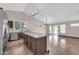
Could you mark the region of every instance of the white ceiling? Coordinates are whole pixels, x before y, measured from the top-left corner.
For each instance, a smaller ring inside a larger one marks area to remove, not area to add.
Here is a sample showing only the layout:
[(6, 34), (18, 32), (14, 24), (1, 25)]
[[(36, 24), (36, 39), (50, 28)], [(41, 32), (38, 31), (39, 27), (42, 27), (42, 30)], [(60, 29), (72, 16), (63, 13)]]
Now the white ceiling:
[(29, 14), (30, 16), (33, 10), (33, 8), (35, 8), (39, 9), (39, 14), (35, 16), (34, 17), (41, 21), (43, 21), (45, 24), (47, 18), (47, 22), (50, 23), (57, 23), (61, 22), (70, 21), (79, 20), (79, 3), (73, 3), (75, 4), (71, 3), (67, 4), (69, 3), (62, 3), (64, 4), (60, 3), (39, 3), (35, 4), (31, 3), (10, 3), (8, 4), (0, 4), (0, 7), (2, 7), (6, 10), (11, 10), (23, 12)]
[(0, 3), (0, 7), (2, 7), (6, 10), (10, 10), (15, 11), (23, 12), (25, 8), (27, 5), (26, 3)]

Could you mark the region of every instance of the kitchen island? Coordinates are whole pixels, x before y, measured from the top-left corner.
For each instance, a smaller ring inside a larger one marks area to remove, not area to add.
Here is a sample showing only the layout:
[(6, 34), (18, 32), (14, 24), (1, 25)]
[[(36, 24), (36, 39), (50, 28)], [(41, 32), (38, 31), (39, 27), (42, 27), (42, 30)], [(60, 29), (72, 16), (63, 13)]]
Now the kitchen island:
[[(23, 38), (24, 41), (24, 43), (33, 52), (34, 55), (42, 55), (45, 54), (47, 52), (47, 36), (45, 34), (40, 34), (40, 33), (33, 33), (33, 32), (23, 32), (18, 34), (18, 35), (21, 35), (20, 37)], [(19, 36), (18, 37), (19, 37)]]

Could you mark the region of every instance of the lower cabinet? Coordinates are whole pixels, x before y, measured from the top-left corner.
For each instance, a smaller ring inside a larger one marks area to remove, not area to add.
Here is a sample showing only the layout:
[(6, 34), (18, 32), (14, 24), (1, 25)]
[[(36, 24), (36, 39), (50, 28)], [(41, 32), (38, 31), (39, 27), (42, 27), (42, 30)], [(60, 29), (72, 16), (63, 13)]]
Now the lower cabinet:
[(28, 43), (28, 35), (25, 35), (24, 42), (25, 40), (25, 44), (27, 47)]
[(22, 39), (23, 37), (23, 33), (19, 32), (18, 35), (18, 39)]
[(31, 40), (32, 40), (30, 36), (28, 36), (28, 46), (27, 46), (30, 50), (32, 47), (31, 48), (32, 43), (31, 45)]
[(46, 53), (47, 49), (47, 37), (45, 36), (40, 38), (36, 38), (26, 34), (22, 34), (23, 36), (22, 35), (24, 42), (24, 44), (32, 51), (34, 55), (42, 55)]
[[(30, 45), (29, 46), (33, 53), (33, 54), (38, 55), (42, 55), (46, 53), (47, 49), (47, 37), (37, 38), (32, 37), (29, 39), (27, 40), (30, 41)], [(29, 42), (28, 43), (29, 45)]]
[(27, 46), (28, 44), (28, 35), (22, 34), (22, 37), (25, 45)]
[(47, 51), (47, 37), (44, 37), (37, 39), (37, 43), (36, 50), (38, 55), (45, 54)]
[(31, 49), (34, 54), (37, 54), (37, 40), (33, 38), (32, 39), (31, 43), (32, 42), (31, 46), (32, 44), (32, 49)]

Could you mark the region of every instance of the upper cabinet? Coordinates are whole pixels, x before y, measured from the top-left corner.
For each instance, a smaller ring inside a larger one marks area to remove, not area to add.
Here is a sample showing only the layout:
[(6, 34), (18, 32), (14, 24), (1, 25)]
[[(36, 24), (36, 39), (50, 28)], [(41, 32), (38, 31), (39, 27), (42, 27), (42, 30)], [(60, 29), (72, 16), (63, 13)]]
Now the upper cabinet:
[(13, 21), (8, 21), (9, 28), (13, 28)]

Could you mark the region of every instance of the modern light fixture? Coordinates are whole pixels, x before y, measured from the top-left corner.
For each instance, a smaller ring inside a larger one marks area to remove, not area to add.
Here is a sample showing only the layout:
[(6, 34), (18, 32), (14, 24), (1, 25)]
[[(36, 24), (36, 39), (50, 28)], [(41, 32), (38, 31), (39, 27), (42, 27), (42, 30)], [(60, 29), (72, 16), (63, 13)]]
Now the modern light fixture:
[(34, 16), (38, 14), (38, 9), (36, 9), (32, 12), (32, 16)]
[(34, 4), (32, 15), (33, 16), (37, 15), (39, 12), (39, 11), (35, 6)]

